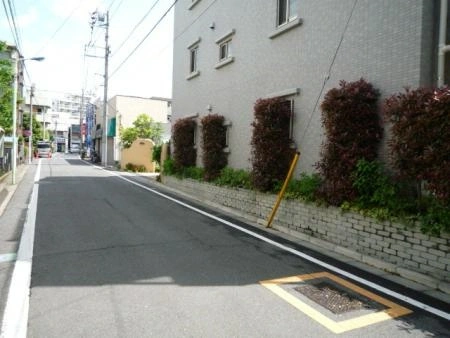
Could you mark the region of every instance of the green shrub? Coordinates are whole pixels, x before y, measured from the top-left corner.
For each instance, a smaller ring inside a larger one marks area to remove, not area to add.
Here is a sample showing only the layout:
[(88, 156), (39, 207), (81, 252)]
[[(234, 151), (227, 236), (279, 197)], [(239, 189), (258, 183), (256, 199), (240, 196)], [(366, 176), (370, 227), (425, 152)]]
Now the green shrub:
[(235, 169), (226, 167), (221, 170), (220, 175), (212, 182), (220, 186), (236, 187), (250, 189), (251, 185), (250, 173), (242, 169)]
[(352, 208), (368, 216), (381, 220), (396, 218), (400, 218), (404, 220), (413, 217), (417, 214), (417, 203), (412, 194), (406, 188), (407, 186), (400, 180), (396, 180), (387, 173), (382, 163), (375, 161), (359, 160), (354, 171), (351, 176), (353, 183), (358, 195), (354, 201), (347, 201), (342, 209)]
[(174, 175), (176, 174), (175, 165), (174, 166), (174, 161), (172, 158), (168, 158), (164, 161), (163, 166), (163, 173), (166, 175), (170, 175), (168, 176)]
[(356, 169), (352, 175), (353, 185), (356, 189), (358, 193), (357, 202), (361, 208), (384, 207), (393, 210), (397, 202), (397, 192), (395, 186), (385, 172), (381, 163), (376, 161), (368, 161), (363, 159), (357, 162)]
[(295, 198), (303, 200), (309, 202), (316, 201), (317, 197), (317, 192), (322, 183), (319, 174), (313, 174), (309, 175), (305, 173), (302, 173), (299, 179), (290, 181), (287, 187), (285, 195), (286, 198)]
[(138, 165), (131, 163), (127, 163), (125, 166), (125, 167), (127, 171), (138, 172), (146, 172), (146, 169), (144, 165)]
[(433, 197), (426, 198), (427, 205), (426, 212), (421, 213), (419, 216), (419, 220), (421, 224), (421, 231), (424, 233), (428, 233), (434, 235), (439, 235), (442, 231), (450, 233), (450, 205), (445, 205), (439, 200)]
[(191, 166), (193, 167), (185, 167), (179, 175), (182, 178), (189, 178), (201, 181), (202, 179), (203, 181), (204, 173), (204, 169), (202, 168)]
[(136, 165), (135, 170), (137, 172), (146, 172), (147, 170), (145, 166), (143, 165)]
[(160, 164), (162, 148), (162, 145), (155, 145), (153, 148), (152, 157), (152, 161), (156, 162), (159, 166)]

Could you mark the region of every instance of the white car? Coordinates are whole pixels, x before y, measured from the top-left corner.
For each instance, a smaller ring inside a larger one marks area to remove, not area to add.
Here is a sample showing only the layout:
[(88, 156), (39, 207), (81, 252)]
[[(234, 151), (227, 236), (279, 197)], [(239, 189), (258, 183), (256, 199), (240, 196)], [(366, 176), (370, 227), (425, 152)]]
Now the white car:
[(79, 145), (75, 144), (73, 145), (72, 145), (70, 149), (70, 153), (78, 153), (80, 152), (80, 148)]

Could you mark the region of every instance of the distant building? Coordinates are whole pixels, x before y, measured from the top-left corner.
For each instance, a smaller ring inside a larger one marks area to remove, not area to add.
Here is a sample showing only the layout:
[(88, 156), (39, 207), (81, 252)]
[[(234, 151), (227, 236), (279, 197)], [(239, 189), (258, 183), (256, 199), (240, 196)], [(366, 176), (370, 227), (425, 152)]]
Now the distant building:
[[(107, 161), (110, 166), (115, 162), (120, 162), (121, 151), (120, 128), (132, 127), (134, 122), (139, 115), (145, 114), (153, 119), (153, 121), (161, 123), (164, 130), (163, 141), (170, 140), (170, 124), (169, 122), (171, 114), (171, 99), (158, 97), (153, 97), (147, 98), (132, 96), (117, 95), (108, 100), (107, 113), (108, 119), (107, 123), (108, 127), (107, 133), (108, 137), (107, 148)], [(93, 138), (95, 139), (95, 148), (103, 160), (101, 153), (104, 149), (101, 149), (103, 134), (103, 112), (101, 103), (97, 103), (96, 120), (97, 122)]]
[(86, 111), (88, 104), (93, 100), (93, 94), (89, 93), (85, 93), (84, 95), (67, 93), (61, 93), (63, 94), (54, 95), (51, 104), (51, 109), (45, 117), (42, 117), (41, 121), (45, 122), (46, 128), (54, 133), (58, 147), (58, 151), (69, 151), (70, 144), (68, 143), (69, 135), (69, 131), (72, 125), (76, 125), (85, 124), (86, 120)]

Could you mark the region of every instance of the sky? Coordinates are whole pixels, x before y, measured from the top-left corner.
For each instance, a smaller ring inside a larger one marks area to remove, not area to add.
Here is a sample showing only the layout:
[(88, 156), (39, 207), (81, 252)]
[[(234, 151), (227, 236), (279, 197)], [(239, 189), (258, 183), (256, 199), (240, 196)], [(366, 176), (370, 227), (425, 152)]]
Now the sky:
[[(37, 0), (4, 0), (4, 4), (12, 3), (14, 11), (14, 17), (20, 41), (20, 51), (24, 58), (38, 57), (42, 56), (46, 59), (40, 62), (30, 60), (26, 61), (25, 85), (30, 87), (33, 83), (38, 91), (56, 97), (64, 93), (81, 94), (83, 90), (94, 93), (96, 97), (103, 99), (105, 61), (104, 57), (105, 37), (106, 29), (97, 22), (91, 31), (91, 13), (97, 10), (98, 13), (109, 13), (108, 45), (110, 46), (108, 92), (108, 98), (118, 95), (127, 95), (145, 97), (171, 97), (172, 76), (173, 28), (173, 8), (168, 12), (174, 0)], [(15, 45), (14, 38), (3, 7), (0, 11), (0, 40)]]

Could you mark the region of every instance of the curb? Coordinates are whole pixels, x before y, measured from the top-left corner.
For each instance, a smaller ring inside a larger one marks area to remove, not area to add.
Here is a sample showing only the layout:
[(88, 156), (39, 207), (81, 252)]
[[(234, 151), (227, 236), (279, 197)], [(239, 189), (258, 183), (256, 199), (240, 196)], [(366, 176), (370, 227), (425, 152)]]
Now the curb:
[(0, 216), (3, 214), (17, 187), (20, 183), (24, 175), (28, 169), (27, 165), (22, 164), (17, 167), (16, 178), (16, 184), (12, 184), (9, 179), (12, 171), (7, 172), (7, 173), (0, 177)]

